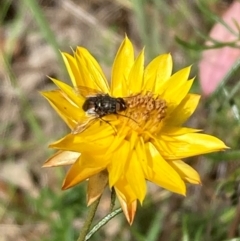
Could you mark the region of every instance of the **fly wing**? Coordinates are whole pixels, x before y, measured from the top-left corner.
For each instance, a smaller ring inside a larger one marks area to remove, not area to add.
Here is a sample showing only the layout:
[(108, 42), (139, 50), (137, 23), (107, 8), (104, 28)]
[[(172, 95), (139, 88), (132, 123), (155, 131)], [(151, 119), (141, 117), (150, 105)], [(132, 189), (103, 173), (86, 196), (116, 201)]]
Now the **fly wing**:
[(91, 125), (92, 121), (94, 121), (95, 118), (96, 120), (96, 116), (90, 116), (92, 117), (86, 116), (82, 117), (79, 121), (79, 122), (72, 131), (72, 134), (77, 134), (81, 133)]
[(80, 95), (84, 97), (85, 98), (98, 95), (102, 95), (103, 93), (95, 89), (90, 88), (85, 86), (79, 86), (75, 87), (75, 92)]

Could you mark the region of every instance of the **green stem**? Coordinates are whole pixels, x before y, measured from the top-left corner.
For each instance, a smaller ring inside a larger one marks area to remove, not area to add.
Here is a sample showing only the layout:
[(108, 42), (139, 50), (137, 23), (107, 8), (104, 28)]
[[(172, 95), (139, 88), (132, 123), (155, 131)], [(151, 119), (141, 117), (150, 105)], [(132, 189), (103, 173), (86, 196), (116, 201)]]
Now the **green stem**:
[(105, 217), (97, 224), (95, 225), (87, 235), (85, 241), (88, 241), (92, 236), (94, 234), (102, 227), (105, 225), (112, 219), (119, 214), (122, 213), (122, 208), (119, 208), (113, 211)]
[(87, 217), (84, 224), (82, 228), (79, 236), (77, 240), (78, 241), (82, 241), (86, 240), (86, 236), (88, 232), (89, 231), (94, 217), (101, 197), (99, 197), (95, 202), (90, 205)]

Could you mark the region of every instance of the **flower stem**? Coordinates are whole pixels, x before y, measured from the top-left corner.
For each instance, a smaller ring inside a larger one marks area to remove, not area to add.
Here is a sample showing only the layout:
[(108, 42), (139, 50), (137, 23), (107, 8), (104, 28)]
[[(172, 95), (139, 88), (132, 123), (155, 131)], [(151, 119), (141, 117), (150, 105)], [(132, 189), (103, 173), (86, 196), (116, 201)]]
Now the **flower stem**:
[(89, 231), (94, 217), (99, 203), (100, 201), (101, 195), (95, 202), (90, 205), (88, 212), (87, 217), (83, 226), (80, 233), (78, 238), (77, 241), (84, 241), (88, 232)]
[(105, 217), (92, 228), (87, 235), (85, 240), (88, 241), (92, 236), (94, 234), (102, 227), (105, 225), (112, 219), (119, 214), (122, 213), (122, 208), (117, 208), (119, 209), (114, 210), (109, 214)]

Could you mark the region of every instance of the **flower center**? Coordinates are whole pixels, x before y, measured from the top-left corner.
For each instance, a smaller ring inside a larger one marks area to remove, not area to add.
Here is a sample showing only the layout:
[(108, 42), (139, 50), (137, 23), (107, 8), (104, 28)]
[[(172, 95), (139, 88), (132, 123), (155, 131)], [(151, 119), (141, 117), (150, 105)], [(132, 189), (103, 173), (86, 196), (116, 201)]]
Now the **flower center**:
[(124, 99), (127, 105), (127, 110), (125, 111), (125, 115), (129, 118), (125, 118), (124, 122), (127, 122), (128, 126), (129, 126), (134, 130), (140, 133), (147, 131), (151, 133), (152, 134), (158, 132), (161, 128), (162, 124), (162, 120), (165, 118), (166, 114), (167, 105), (165, 100), (162, 99), (158, 96), (154, 96), (152, 92), (148, 92), (145, 94), (139, 94), (131, 96), (125, 99)]

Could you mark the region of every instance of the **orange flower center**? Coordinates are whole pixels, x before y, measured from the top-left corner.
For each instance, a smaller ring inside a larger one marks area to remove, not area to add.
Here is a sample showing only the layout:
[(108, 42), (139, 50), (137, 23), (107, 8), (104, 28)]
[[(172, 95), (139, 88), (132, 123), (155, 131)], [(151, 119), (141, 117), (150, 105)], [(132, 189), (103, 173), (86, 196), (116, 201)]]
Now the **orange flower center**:
[(124, 99), (127, 105), (127, 109), (124, 114), (126, 117), (120, 117), (132, 130), (136, 131), (140, 134), (146, 131), (152, 134), (158, 132), (161, 128), (162, 124), (162, 120), (165, 118), (166, 114), (167, 105), (165, 100), (161, 99), (159, 96), (155, 97), (153, 93), (149, 92), (145, 94), (140, 94), (134, 95)]

